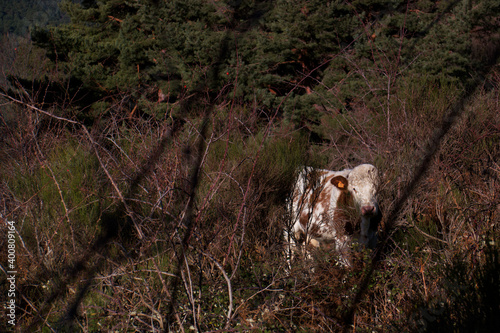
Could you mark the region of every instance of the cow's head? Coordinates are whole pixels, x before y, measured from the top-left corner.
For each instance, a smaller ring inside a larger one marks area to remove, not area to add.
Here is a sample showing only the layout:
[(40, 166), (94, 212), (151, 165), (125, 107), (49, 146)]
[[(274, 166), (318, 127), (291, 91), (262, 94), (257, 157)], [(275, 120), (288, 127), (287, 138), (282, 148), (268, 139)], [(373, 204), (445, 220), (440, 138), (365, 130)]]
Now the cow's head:
[(368, 164), (363, 164), (353, 168), (347, 176), (348, 184), (348, 191), (352, 193), (355, 204), (359, 207), (360, 211), (362, 217), (370, 217), (379, 215), (379, 207), (377, 199), (377, 191), (380, 181), (378, 171), (375, 166)]

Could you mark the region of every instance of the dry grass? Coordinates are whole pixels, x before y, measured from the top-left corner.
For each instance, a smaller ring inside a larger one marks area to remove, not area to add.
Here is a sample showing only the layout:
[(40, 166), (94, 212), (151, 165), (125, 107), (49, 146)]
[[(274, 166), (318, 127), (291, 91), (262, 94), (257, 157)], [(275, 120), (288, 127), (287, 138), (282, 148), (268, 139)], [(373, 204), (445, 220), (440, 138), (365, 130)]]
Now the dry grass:
[[(500, 297), (498, 246), (500, 208), (500, 119), (498, 67), (488, 77), (489, 86), (476, 91), (465, 104), (450, 130), (443, 134), (435, 151), (426, 146), (453, 104), (462, 97), (460, 88), (428, 86), (428, 82), (398, 82), (379, 109), (372, 109), (361, 99), (347, 115), (325, 111), (320, 124), (322, 140), (313, 144), (301, 131), (280, 121), (262, 121), (256, 112), (224, 101), (211, 108), (206, 117), (158, 122), (135, 116), (118, 104), (112, 106), (108, 113), (128, 116), (105, 119), (91, 128), (42, 115), (23, 104), (10, 104), (19, 114), (14, 127), (1, 126), (9, 134), (2, 138), (0, 200), (2, 215), (0, 245), (5, 248), (4, 221), (15, 221), (19, 233), (17, 247), (18, 331), (223, 331), (316, 332), (361, 331), (399, 332), (404, 331), (485, 331), (498, 325)], [(363, 162), (375, 163), (382, 172), (380, 203), (386, 217), (381, 226), (381, 245), (377, 253), (358, 250), (353, 268), (336, 267), (332, 251), (318, 251), (312, 260), (297, 261), (289, 271), (283, 251), (282, 229), (288, 224), (286, 207), (298, 166), (305, 164), (335, 169), (349, 167)]]

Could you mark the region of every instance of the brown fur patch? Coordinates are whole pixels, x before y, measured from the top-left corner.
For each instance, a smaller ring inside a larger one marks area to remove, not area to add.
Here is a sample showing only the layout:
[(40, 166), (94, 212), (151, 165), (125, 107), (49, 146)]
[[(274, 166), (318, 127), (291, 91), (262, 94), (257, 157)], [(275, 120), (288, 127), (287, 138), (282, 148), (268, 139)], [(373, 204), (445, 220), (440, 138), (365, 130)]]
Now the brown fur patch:
[(300, 215), (299, 219), (300, 223), (305, 231), (306, 229), (309, 236), (312, 236), (316, 237), (320, 236), (319, 231), (320, 229), (318, 225), (314, 223), (310, 225), (310, 214), (304, 212)]
[(338, 238), (346, 235), (351, 235), (360, 230), (360, 218), (356, 212), (356, 208), (354, 202), (352, 194), (345, 190), (340, 192), (341, 193), (337, 201), (337, 206), (334, 212), (333, 225), (336, 231)]
[(311, 237), (319, 237), (321, 236), (319, 232), (320, 229), (318, 225), (317, 224), (314, 224), (310, 225), (308, 232)]
[(325, 212), (329, 212), (328, 211), (330, 207), (331, 191), (327, 191), (323, 189), (325, 188), (322, 186), (321, 191), (317, 199), (316, 205), (321, 204), (324, 208)]
[(302, 212), (300, 215), (299, 220), (301, 225), (305, 228), (306, 228), (310, 218), (310, 214), (309, 214), (306, 212)]

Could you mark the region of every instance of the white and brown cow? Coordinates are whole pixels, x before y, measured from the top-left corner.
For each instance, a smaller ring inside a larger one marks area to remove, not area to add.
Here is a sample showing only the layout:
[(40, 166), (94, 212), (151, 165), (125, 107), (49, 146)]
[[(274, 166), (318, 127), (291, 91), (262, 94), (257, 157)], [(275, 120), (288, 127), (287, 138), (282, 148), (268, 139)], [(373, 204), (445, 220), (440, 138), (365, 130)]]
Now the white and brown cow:
[(347, 254), (350, 245), (355, 241), (371, 248), (375, 247), (377, 240), (377, 228), (381, 215), (377, 199), (377, 190), (379, 182), (378, 170), (373, 165), (363, 164), (354, 168), (341, 171), (333, 171), (309, 168), (305, 168), (298, 176), (290, 208), (292, 215), (291, 232), (286, 232), (292, 253), (296, 251), (298, 246), (305, 245), (304, 249), (311, 246), (318, 248), (323, 244), (328, 244), (336, 249), (341, 256), (341, 262), (345, 264), (349, 262)]

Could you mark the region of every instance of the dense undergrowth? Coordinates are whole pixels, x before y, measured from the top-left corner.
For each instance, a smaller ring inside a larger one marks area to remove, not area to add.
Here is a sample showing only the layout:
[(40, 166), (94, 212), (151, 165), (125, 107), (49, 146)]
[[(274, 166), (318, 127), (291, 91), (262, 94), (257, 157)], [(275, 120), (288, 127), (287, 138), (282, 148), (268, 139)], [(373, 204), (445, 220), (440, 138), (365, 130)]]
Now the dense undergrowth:
[[(360, 254), (359, 263), (351, 269), (334, 266), (330, 253), (318, 254), (316, 263), (297, 263), (290, 273), (286, 269), (281, 232), (286, 225), (286, 204), (296, 171), (303, 163), (336, 169), (367, 161), (374, 162), (382, 172), (381, 208), (388, 213), (409, 184), (425, 150), (428, 138), (438, 127), (454, 97), (450, 94), (437, 94), (423, 85), (402, 89), (394, 99), (408, 104), (391, 107), (391, 120), (361, 108), (348, 116), (338, 115), (325, 120), (322, 127), (331, 140), (310, 146), (306, 136), (278, 122), (260, 130), (257, 118), (241, 109), (222, 106), (211, 114), (200, 145), (199, 123), (190, 123), (166, 139), (165, 147), (147, 174), (137, 177), (168, 130), (163, 123), (154, 124), (138, 119), (122, 119), (92, 133), (93, 143), (80, 128), (46, 119), (21, 105), (11, 105), (17, 122), (2, 140), (2, 198), (4, 219), (17, 221), (18, 241), (19, 325), (58, 330), (70, 324), (84, 331), (115, 330), (179, 329), (193, 326), (205, 331), (221, 329), (283, 331), (364, 330), (389, 331), (482, 331), (498, 325), (499, 283), (498, 273), (500, 118), (497, 81), (493, 88), (481, 90), (460, 115), (416, 185), (391, 222), (385, 220), (381, 232), (388, 237), (379, 261), (371, 263), (371, 253)], [(192, 170), (193, 160), (198, 160), (200, 169)], [(199, 174), (195, 187), (192, 178), (193, 171)], [(105, 219), (113, 219), (111, 227), (103, 223)], [(308, 265), (318, 265), (312, 274)], [(421, 91), (417, 97), (408, 92)], [(106, 228), (115, 228), (109, 236)], [(133, 225), (140, 229), (142, 240)], [(78, 309), (71, 313), (75, 301)]]
[[(124, 90), (89, 108), (84, 118), (71, 88), (55, 102), (43, 103), (43, 98), (69, 84), (68, 74), (48, 63), (42, 51), (26, 41), (4, 40), (2, 90), (0, 153), (0, 241), (2, 266), (6, 259), (6, 221), (15, 221), (17, 232), (16, 331), (69, 332), (159, 331), (354, 332), (489, 332), (500, 326), (500, 263), (499, 259), (500, 211), (500, 73), (492, 40), (485, 48), (490, 54), (479, 53), (486, 69), (471, 80), (446, 80), (416, 72), (392, 71), (393, 55), (380, 50), (359, 61), (347, 52), (338, 57), (356, 69), (356, 77), (343, 77), (341, 86), (323, 81), (320, 91), (335, 100), (350, 83), (348, 108), (311, 102), (312, 119), (305, 116), (303, 101), (284, 94), (288, 111), (244, 101), (235, 94), (213, 95), (203, 90), (184, 95), (172, 103), (142, 99), (132, 106)], [(380, 205), (383, 212), (379, 245), (375, 251), (356, 249), (354, 267), (337, 266), (334, 253), (318, 250), (312, 260), (295, 260), (290, 269), (284, 254), (283, 230), (289, 226), (287, 207), (296, 173), (303, 164), (336, 170), (366, 162), (375, 164), (381, 172)], [(1, 280), (0, 293), (5, 296), (8, 285)], [(25, 83), (32, 82), (31, 91), (21, 91)], [(376, 68), (366, 62), (376, 58)], [(1, 330), (12, 328), (2, 321)], [(38, 85), (46, 79), (51, 85)]]

